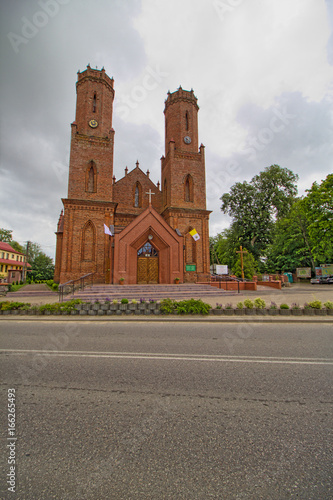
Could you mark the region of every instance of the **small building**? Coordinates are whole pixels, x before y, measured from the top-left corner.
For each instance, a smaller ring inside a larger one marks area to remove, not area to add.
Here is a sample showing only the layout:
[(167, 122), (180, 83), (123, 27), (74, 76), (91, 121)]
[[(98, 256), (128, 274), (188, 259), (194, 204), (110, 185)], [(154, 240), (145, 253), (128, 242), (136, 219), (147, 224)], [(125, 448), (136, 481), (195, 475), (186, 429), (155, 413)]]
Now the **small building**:
[(11, 247), (10, 244), (4, 242), (0, 242), (0, 283), (12, 283), (18, 281), (22, 281), (24, 277), (24, 271), (28, 268), (26, 267), (31, 267), (30, 264), (26, 263), (26, 256)]

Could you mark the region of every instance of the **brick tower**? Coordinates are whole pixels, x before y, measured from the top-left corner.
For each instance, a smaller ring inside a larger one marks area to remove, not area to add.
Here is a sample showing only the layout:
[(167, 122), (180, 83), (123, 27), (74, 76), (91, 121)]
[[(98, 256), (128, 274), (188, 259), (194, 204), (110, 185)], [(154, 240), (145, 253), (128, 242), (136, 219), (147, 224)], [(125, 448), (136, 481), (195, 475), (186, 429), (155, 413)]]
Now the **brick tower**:
[(108, 243), (104, 236), (104, 223), (114, 224), (114, 212), (116, 204), (112, 202), (114, 131), (112, 127), (112, 116), (114, 95), (113, 80), (106, 75), (104, 68), (100, 70), (93, 69), (88, 65), (86, 70), (78, 74), (76, 86), (77, 97), (75, 122), (71, 126), (71, 144), (68, 189), (68, 199), (63, 199), (64, 211), (58, 224), (57, 241), (58, 248), (56, 261), (55, 280), (63, 283), (69, 280), (75, 279), (92, 272), (96, 272), (96, 281), (107, 281), (109, 275), (110, 259)]
[[(162, 215), (169, 225), (180, 232), (184, 238), (184, 281), (208, 281), (210, 276), (209, 239), (209, 216), (211, 212), (206, 210), (205, 159), (203, 144), (198, 149), (198, 110), (197, 99), (192, 91), (185, 91), (181, 87), (174, 93), (168, 93), (168, 97), (165, 102), (165, 154), (162, 158), (161, 175), (163, 200)], [(189, 232), (195, 229), (201, 238), (195, 241)]]

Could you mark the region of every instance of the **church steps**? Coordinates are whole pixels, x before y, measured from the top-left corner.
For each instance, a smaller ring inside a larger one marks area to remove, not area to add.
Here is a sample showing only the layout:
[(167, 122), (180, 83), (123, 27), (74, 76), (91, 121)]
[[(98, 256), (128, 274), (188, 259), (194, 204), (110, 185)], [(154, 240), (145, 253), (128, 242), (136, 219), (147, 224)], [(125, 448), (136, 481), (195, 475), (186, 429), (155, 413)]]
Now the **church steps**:
[(102, 301), (126, 298), (130, 300), (134, 299), (138, 300), (142, 299), (147, 300), (152, 299), (157, 300), (161, 300), (165, 298), (169, 298), (177, 300), (194, 298), (198, 299), (202, 297), (224, 296), (233, 295), (237, 292), (233, 291), (226, 291), (211, 287), (210, 285), (201, 285), (191, 284), (189, 285), (126, 285), (122, 286), (116, 285), (96, 285), (77, 292), (73, 295), (66, 296), (65, 300), (69, 300), (73, 298), (78, 298), (84, 301)]

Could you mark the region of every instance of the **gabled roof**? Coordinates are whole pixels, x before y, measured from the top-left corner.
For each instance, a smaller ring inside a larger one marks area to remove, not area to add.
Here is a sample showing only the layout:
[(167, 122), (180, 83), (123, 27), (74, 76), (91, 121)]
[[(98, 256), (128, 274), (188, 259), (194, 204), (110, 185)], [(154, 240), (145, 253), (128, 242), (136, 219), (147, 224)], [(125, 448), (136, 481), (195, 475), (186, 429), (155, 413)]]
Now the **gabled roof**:
[(4, 251), (14, 253), (20, 255), (24, 255), (23, 253), (19, 252), (10, 246), (8, 243), (0, 241), (0, 251)]

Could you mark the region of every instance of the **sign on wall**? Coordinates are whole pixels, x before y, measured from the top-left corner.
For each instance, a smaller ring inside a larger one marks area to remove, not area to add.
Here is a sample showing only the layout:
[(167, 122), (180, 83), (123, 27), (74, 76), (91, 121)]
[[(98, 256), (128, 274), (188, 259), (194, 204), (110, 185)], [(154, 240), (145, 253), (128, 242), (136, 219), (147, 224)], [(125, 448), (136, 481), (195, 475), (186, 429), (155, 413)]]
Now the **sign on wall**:
[(228, 266), (226, 265), (216, 265), (216, 274), (221, 275), (227, 275), (228, 273)]
[(311, 268), (298, 268), (297, 267), (296, 272), (297, 277), (302, 278), (311, 278)]
[(192, 265), (186, 265), (186, 271), (191, 271), (189, 272), (193, 271), (196, 271), (196, 265), (194, 264)]

